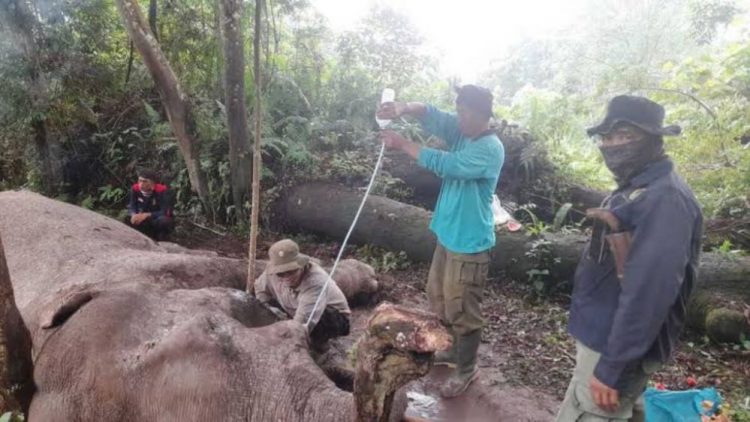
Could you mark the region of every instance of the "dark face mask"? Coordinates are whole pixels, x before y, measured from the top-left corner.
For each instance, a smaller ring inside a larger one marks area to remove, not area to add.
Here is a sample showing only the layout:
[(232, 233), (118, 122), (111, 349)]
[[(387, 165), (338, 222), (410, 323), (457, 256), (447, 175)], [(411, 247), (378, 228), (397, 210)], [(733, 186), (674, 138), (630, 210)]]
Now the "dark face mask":
[(646, 139), (646, 140), (613, 146), (599, 146), (606, 165), (613, 174), (620, 185), (624, 185), (633, 177), (641, 172), (647, 165), (664, 157), (664, 152), (662, 143), (655, 140)]

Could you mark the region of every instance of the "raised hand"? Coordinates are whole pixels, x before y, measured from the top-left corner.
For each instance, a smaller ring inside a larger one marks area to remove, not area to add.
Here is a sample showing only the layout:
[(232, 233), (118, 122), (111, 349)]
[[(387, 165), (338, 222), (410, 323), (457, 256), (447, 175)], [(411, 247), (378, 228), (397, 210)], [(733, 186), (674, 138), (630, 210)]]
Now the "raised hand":
[(406, 103), (398, 102), (387, 102), (382, 104), (381, 104), (376, 114), (377, 118), (385, 120), (390, 120), (398, 118), (407, 112), (407, 107)]

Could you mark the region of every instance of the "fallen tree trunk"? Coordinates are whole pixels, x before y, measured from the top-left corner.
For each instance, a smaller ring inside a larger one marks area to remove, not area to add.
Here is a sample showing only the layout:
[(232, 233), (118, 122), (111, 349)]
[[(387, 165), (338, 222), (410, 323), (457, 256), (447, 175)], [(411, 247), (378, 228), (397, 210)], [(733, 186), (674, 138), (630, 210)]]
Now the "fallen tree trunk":
[[(742, 314), (714, 304), (721, 303), (720, 297), (750, 302), (750, 259), (734, 258), (715, 253), (704, 253), (701, 260), (700, 275), (695, 296), (700, 299), (691, 301), (688, 310), (689, 325), (701, 332), (705, 332), (716, 342), (736, 341), (749, 331), (747, 323), (743, 323)], [(530, 271), (545, 275), (545, 288), (570, 289), (576, 266), (587, 240), (585, 236), (578, 234), (546, 234), (542, 237), (533, 238), (523, 233), (504, 232), (497, 233), (497, 243), (492, 252), (491, 273), (502, 273), (515, 280), (528, 280)], [(435, 237), (428, 229), (431, 213), (425, 209), (377, 196), (370, 195), (351, 238), (353, 243), (368, 243), (394, 251), (405, 251), (412, 261), (430, 262), (435, 245)], [(362, 193), (336, 185), (314, 183), (295, 187), (276, 207), (288, 229), (296, 229), (342, 239), (347, 231), (361, 200)]]
[(687, 321), (687, 326), (696, 331), (707, 334), (710, 339), (717, 343), (739, 343), (745, 338), (750, 337), (750, 319), (739, 308), (738, 304), (715, 298), (709, 291), (701, 290), (692, 295), (688, 308)]
[[(511, 233), (503, 231), (497, 234), (497, 243), (492, 252), (491, 270), (494, 274), (501, 272), (514, 279), (525, 281), (528, 277), (527, 271), (535, 269), (549, 271), (549, 277), (559, 283), (570, 282), (586, 242), (586, 237), (579, 234), (547, 234), (540, 238), (533, 238), (523, 233)], [(370, 195), (351, 238), (354, 243), (367, 243), (395, 251), (404, 251), (412, 261), (430, 262), (435, 245), (435, 237), (428, 229), (431, 213), (424, 209), (377, 196)], [(288, 195), (277, 204), (277, 211), (289, 229), (303, 230), (342, 240), (353, 218), (362, 196), (362, 192), (347, 189), (337, 185), (314, 183), (297, 186), (291, 189)], [(703, 253), (701, 263), (701, 275), (698, 288), (750, 302), (750, 261), (746, 258), (733, 258), (715, 253)]]

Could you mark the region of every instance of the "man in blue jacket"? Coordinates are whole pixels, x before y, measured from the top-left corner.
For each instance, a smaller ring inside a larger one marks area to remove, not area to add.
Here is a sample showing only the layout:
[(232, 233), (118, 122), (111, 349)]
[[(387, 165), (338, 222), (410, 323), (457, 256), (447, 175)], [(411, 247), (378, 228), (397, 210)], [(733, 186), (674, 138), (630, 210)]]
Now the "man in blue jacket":
[(504, 146), (488, 125), (492, 114), (492, 95), (487, 89), (467, 84), (458, 90), (455, 115), (443, 112), (423, 103), (385, 103), (378, 112), (378, 118), (393, 119), (405, 115), (417, 117), (426, 131), (444, 140), (448, 147), (447, 151), (423, 147), (392, 131), (383, 131), (382, 138), (387, 147), (404, 151), (416, 160), (417, 164), (433, 172), (443, 179), (440, 193), (430, 226), (438, 240), (428, 277), (427, 292), (430, 305), (453, 335), (453, 345), (451, 349), (436, 356), (436, 362), (456, 367), (454, 372), (440, 391), (445, 398), (461, 395), (477, 377), (477, 353), (484, 321), (481, 315), (480, 305), (487, 276), (490, 250), (495, 245), (495, 237), (491, 204), (504, 160)]
[(128, 214), (125, 223), (152, 238), (159, 241), (165, 240), (168, 235), (172, 230), (174, 225), (168, 189), (166, 185), (157, 183), (157, 174), (150, 170), (141, 170), (138, 175), (138, 181), (130, 188), (128, 203)]
[[(641, 397), (650, 375), (669, 359), (684, 324), (688, 298), (696, 282), (702, 233), (702, 213), (690, 188), (674, 171), (673, 164), (664, 151), (663, 136), (677, 136), (681, 129), (676, 126), (663, 127), (664, 107), (645, 98), (632, 96), (619, 96), (611, 99), (604, 122), (588, 130), (588, 135), (596, 137), (606, 165), (615, 176), (618, 187), (593, 214), (608, 215), (606, 219), (595, 221), (590, 241), (577, 268), (570, 312), (569, 331), (576, 340), (576, 368), (556, 421), (644, 421)], [(613, 242), (614, 236), (627, 237), (626, 247), (618, 252)]]

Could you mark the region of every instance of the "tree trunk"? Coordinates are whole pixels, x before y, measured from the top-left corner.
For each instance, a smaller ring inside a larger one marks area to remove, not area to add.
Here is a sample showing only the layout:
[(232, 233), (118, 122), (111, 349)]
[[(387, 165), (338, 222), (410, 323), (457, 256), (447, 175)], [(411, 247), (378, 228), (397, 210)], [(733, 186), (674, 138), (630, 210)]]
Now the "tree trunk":
[(13, 290), (2, 243), (0, 238), (0, 414), (10, 411), (20, 411), (26, 414), (34, 391), (33, 376), (33, 365), (31, 357), (31, 339), (30, 334), (23, 321), (15, 303)]
[[(435, 237), (428, 229), (431, 213), (424, 209), (377, 196), (370, 196), (351, 238), (354, 243), (368, 243), (394, 251), (405, 251), (412, 261), (427, 262), (431, 260), (435, 244)], [(547, 234), (542, 238), (532, 238), (523, 233), (511, 233), (502, 231), (497, 234), (497, 243), (492, 252), (491, 271), (496, 273), (501, 272), (514, 279), (524, 280), (528, 278), (527, 271), (534, 269), (547, 269), (551, 279), (571, 282), (587, 238), (578, 234)], [(361, 193), (335, 185), (314, 183), (297, 186), (291, 189), (286, 197), (278, 203), (277, 212), (290, 229), (297, 229), (328, 236), (337, 239), (343, 238), (361, 200)], [(750, 261), (746, 258), (734, 258), (715, 253), (703, 253), (701, 263), (701, 270), (698, 287), (750, 302)]]
[(64, 183), (62, 167), (62, 149), (58, 141), (48, 130), (46, 117), (49, 106), (49, 95), (45, 75), (43, 70), (45, 37), (40, 23), (37, 18), (39, 14), (34, 2), (30, 0), (13, 0), (0, 3), (0, 14), (3, 18), (3, 22), (10, 28), (24, 51), (25, 59), (28, 64), (28, 72), (29, 94), (33, 110), (31, 122), (34, 144), (39, 164), (44, 192), (51, 196), (57, 195)]
[(243, 206), (248, 196), (251, 174), (250, 170), (251, 166), (249, 146), (249, 138), (246, 114), (244, 76), (244, 57), (242, 21), (242, 0), (219, 0), (219, 4), (221, 19), (222, 37), (225, 65), (224, 85), (229, 134), (229, 154), (231, 185), (233, 200), (238, 219), (242, 219), (246, 216)]
[(115, 0), (116, 4), (128, 33), (151, 75), (159, 92), (169, 120), (185, 162), (193, 191), (197, 193), (209, 215), (213, 215), (213, 209), (211, 205), (206, 180), (200, 167), (198, 142), (195, 138), (195, 122), (188, 99), (171, 67), (149, 27), (141, 11), (137, 0)]
[(740, 309), (733, 309), (732, 303), (724, 303), (728, 301), (717, 300), (710, 292), (703, 290), (695, 293), (690, 300), (686, 322), (688, 327), (700, 333), (705, 333), (713, 341), (719, 343), (739, 343), (744, 338), (750, 338), (750, 321)]
[(159, 41), (159, 32), (157, 27), (158, 13), (158, 7), (157, 0), (150, 0), (148, 12), (148, 18), (149, 26), (153, 35), (157, 42)]
[(255, 4), (254, 41), (254, 79), (255, 95), (254, 118), (254, 143), (253, 147), (251, 224), (250, 233), (248, 278), (246, 284), (246, 291), (251, 292), (253, 288), (256, 262), (259, 212), (261, 207), (260, 200), (260, 172), (262, 163), (261, 158), (261, 138), (262, 124), (261, 103), (262, 85), (260, 57), (261, 17), (263, 4), (263, 0), (256, 0)]

